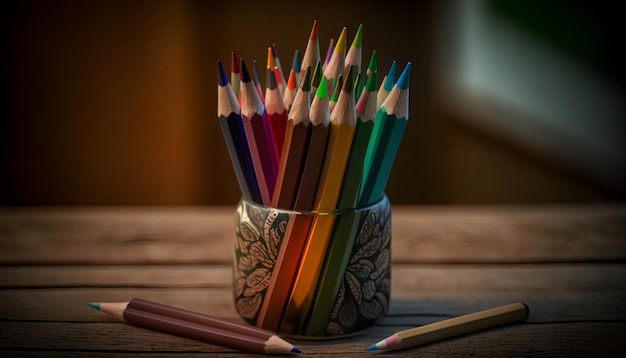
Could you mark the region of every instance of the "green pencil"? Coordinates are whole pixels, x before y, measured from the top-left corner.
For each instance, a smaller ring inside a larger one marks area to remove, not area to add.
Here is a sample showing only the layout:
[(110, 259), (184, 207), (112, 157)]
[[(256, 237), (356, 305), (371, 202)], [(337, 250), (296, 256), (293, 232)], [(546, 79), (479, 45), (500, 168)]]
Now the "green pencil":
[(368, 147), (369, 161), (369, 170), (366, 163), (365, 181), (362, 189), (359, 201), (359, 207), (365, 207), (373, 204), (382, 199), (385, 187), (407, 123), (409, 107), (409, 89), (411, 61), (406, 66), (395, 85), (377, 113), (375, 127)]

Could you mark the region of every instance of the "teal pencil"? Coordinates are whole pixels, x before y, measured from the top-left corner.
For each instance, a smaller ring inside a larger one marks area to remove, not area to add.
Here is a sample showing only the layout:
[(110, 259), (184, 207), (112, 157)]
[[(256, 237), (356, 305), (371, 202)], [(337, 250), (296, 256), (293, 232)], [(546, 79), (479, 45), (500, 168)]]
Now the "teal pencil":
[(395, 81), (396, 61), (394, 60), (391, 65), (389, 70), (386, 76), (384, 77), (377, 94), (377, 105), (379, 109), (382, 104), (387, 96), (393, 88)]
[(359, 202), (359, 207), (365, 207), (373, 204), (381, 200), (384, 194), (384, 190), (404, 132), (408, 120), (409, 102), (409, 89), (411, 61), (406, 66), (399, 78), (394, 87), (377, 113), (374, 131), (379, 130), (378, 141), (373, 143), (371, 140), (369, 146), (374, 148), (372, 161), (368, 172), (365, 173), (366, 179), (361, 194)]
[[(318, 289), (312, 307), (305, 334), (312, 336), (320, 336), (324, 335), (332, 310), (344, 276), (356, 235), (360, 215), (353, 212), (338, 216), (318, 285)], [(376, 114), (377, 76), (374, 62), (370, 61), (370, 67), (373, 71), (369, 78), (366, 86), (356, 106), (357, 121), (352, 144), (342, 183), (337, 209), (348, 209), (356, 207), (363, 171), (363, 164), (368, 144), (374, 125), (374, 118)]]

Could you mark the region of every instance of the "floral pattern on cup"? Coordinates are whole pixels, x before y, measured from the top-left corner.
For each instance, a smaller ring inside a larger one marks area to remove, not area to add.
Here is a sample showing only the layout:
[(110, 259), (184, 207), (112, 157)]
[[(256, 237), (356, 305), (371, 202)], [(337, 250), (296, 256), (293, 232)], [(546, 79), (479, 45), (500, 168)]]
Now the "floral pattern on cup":
[(373, 210), (365, 212), (358, 229), (354, 247), (329, 322), (326, 329), (327, 334), (333, 336), (339, 336), (353, 333), (365, 327), (371, 326), (380, 320), (387, 313), (390, 294), (391, 264), (391, 252), (390, 248), (391, 232), (391, 210), (389, 202), (385, 200), (381, 205), (377, 205)]
[[(378, 204), (358, 212), (360, 219), (350, 258), (326, 328), (326, 336), (339, 336), (353, 333), (370, 326), (380, 320), (387, 312), (390, 293), (390, 268), (391, 210), (389, 202), (386, 198)], [(255, 324), (274, 268), (290, 217), (295, 213), (273, 208), (262, 207), (242, 200), (236, 210), (235, 227), (235, 251), (233, 276), (235, 305), (237, 313), (250, 324)]]

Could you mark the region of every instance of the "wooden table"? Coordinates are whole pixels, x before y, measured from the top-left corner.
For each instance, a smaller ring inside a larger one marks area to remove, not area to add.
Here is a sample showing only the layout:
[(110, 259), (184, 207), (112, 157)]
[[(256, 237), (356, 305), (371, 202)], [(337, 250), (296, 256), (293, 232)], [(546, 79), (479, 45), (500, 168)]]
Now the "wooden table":
[[(577, 206), (471, 207), (394, 207), (392, 237), (392, 299), (388, 315), (381, 323), (351, 338), (325, 341), (294, 341), (309, 356), (497, 356), (516, 357), (539, 356), (626, 356), (626, 327), (626, 207), (610, 205)], [(0, 356), (126, 356), (131, 357), (208, 356), (256, 356), (227, 348), (130, 326), (111, 319), (87, 306), (86, 301), (122, 301), (138, 297), (224, 317), (238, 318), (233, 305), (231, 279), (234, 207), (67, 207), (19, 208), (0, 208)], [(516, 301), (527, 302), (531, 313), (525, 322), (452, 339), (401, 352), (364, 352), (364, 348), (395, 331)]]

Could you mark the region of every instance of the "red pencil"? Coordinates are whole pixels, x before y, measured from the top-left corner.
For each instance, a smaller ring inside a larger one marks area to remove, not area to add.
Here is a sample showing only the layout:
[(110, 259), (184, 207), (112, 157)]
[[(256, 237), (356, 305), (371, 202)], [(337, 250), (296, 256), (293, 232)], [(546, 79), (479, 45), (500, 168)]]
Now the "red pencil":
[(276, 71), (267, 70), (265, 100), (265, 106), (270, 122), (271, 130), (273, 134), (273, 139), (275, 150), (278, 154), (282, 153), (283, 145), (287, 123), (287, 111), (284, 105), (283, 101), (277, 82)]

